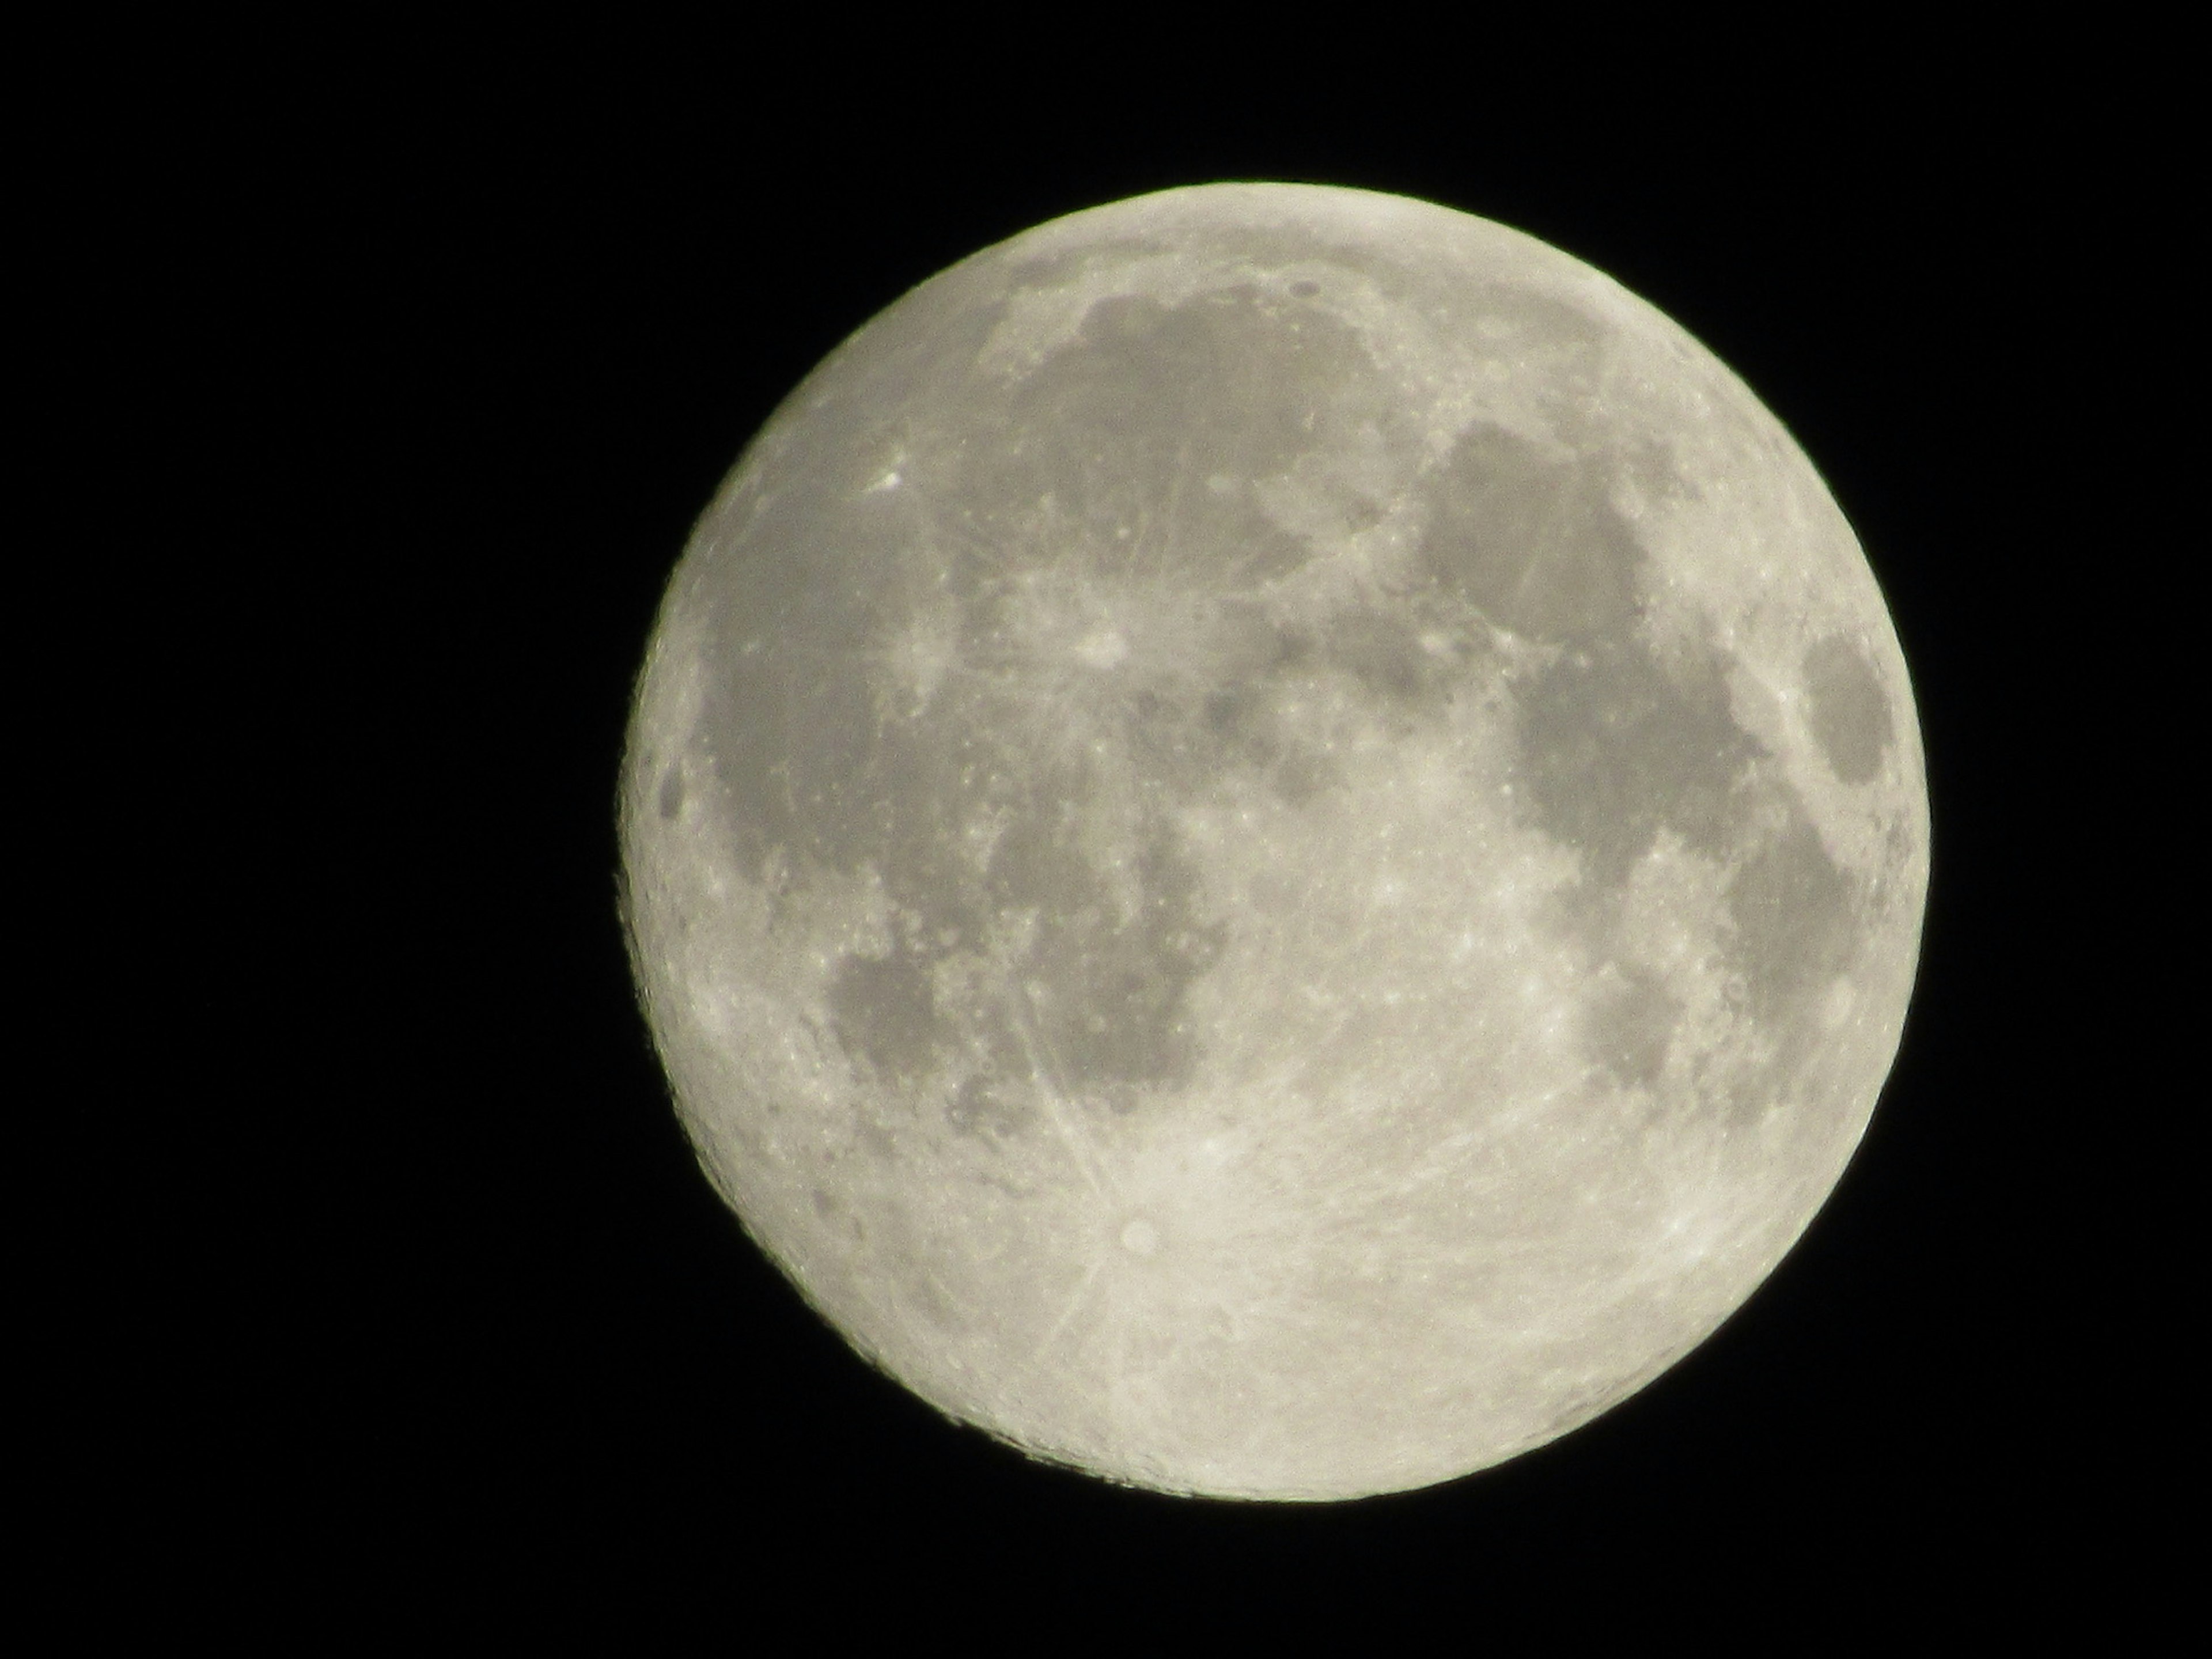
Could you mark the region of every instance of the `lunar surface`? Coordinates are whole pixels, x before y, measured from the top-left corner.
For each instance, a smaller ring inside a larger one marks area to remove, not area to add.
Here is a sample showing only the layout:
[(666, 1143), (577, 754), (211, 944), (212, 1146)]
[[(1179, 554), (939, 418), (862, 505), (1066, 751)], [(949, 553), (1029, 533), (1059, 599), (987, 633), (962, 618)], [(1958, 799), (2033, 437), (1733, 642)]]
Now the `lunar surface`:
[(666, 594), (636, 696), (622, 800), (624, 912), (645, 1009), (701, 1163), (751, 1236), (859, 1352), (944, 1412), (1045, 1459), (1159, 1491), (1282, 1499), (1344, 1498), (1434, 1483), (1493, 1464), (1581, 1425), (1663, 1371), (1745, 1301), (1809, 1223), (1858, 1143), (1896, 1049), (1917, 956), (1929, 837), (1922, 752), (1905, 663), (1869, 564), (1811, 465), (1743, 384), (1677, 325), (1575, 258), (1499, 225), (1405, 198), (1299, 185), (1215, 185), (1157, 194), (1061, 218), (980, 253), (914, 289), (836, 349), (772, 417), (704, 515)]

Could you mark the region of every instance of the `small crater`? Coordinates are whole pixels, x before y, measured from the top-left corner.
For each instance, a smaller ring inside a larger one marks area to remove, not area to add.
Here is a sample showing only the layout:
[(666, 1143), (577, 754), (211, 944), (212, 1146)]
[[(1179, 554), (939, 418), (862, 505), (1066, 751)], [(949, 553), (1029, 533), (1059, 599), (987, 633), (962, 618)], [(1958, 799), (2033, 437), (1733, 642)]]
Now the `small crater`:
[(955, 1129), (963, 1133), (1005, 1138), (1020, 1134), (1030, 1126), (1036, 1114), (1029, 1105), (1010, 1097), (1003, 1087), (979, 1076), (970, 1076), (957, 1087), (946, 1109), (947, 1118)]
[(1851, 642), (1840, 636), (1830, 636), (1808, 649), (1802, 666), (1811, 702), (1811, 730), (1836, 778), (1847, 784), (1862, 784), (1874, 779), (1894, 737), (1889, 702), (1870, 665)]

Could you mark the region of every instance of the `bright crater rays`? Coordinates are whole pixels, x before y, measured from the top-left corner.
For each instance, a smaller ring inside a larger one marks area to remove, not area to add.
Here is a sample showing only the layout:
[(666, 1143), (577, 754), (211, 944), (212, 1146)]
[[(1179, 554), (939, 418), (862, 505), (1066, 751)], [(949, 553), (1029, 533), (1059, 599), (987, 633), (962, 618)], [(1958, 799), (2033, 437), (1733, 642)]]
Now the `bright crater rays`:
[(1880, 592), (1844, 520), (1790, 438), (1724, 367), (1670, 322), (1577, 260), (1501, 227), (1418, 202), (1316, 187), (1224, 185), (1142, 198), (1040, 226), (927, 282), (852, 337), (777, 411), (702, 519), (665, 600), (637, 696), (623, 792), (625, 908), (645, 1006), (701, 1162), (757, 1240), (856, 1349), (944, 1411), (1045, 1458), (1158, 1490), (1312, 1500), (1404, 1489), (1483, 1468), (1582, 1425), (1659, 1374), (1743, 1302), (1811, 1220), (1859, 1140), (1895, 1051), (1916, 963), (1927, 869), (1926, 792), (1911, 688)]

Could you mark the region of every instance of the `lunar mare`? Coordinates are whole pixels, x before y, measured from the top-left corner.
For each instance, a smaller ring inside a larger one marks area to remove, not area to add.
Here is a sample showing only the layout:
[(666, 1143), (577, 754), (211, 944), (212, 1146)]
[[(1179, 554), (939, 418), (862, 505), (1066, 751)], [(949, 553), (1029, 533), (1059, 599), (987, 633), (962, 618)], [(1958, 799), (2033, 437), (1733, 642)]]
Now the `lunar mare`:
[(907, 295), (841, 346), (775, 414), (704, 515), (670, 586), (636, 695), (622, 803), (625, 916), (647, 1013), (700, 1160), (750, 1234), (857, 1350), (943, 1411), (1049, 1460), (1164, 1492), (1318, 1500), (1407, 1489), (1487, 1467), (1583, 1424), (1660, 1373), (1744, 1302), (1811, 1220), (1859, 1140), (1896, 1049), (1917, 958), (1929, 831), (1907, 671), (1871, 572), (1844, 519), (1786, 431), (1716, 358), (1662, 315), (1571, 257), (1486, 221), (1402, 198), (1299, 185), (1213, 185), (1146, 197), (1060, 219), (974, 256)]

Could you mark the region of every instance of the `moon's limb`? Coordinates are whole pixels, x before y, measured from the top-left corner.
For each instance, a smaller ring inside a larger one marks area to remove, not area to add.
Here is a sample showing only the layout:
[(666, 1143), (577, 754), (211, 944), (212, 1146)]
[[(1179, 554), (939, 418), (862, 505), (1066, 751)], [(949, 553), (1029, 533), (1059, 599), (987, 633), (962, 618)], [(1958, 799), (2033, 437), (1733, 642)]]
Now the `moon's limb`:
[(669, 593), (638, 694), (623, 799), (627, 912), (647, 1011), (701, 1158), (753, 1235), (855, 1346), (941, 1408), (1044, 1456), (1161, 1490), (1320, 1498), (1415, 1486), (1489, 1465), (1583, 1423), (1665, 1369), (1744, 1300), (1810, 1221), (1859, 1139), (1896, 1048), (1916, 959), (1927, 871), (1926, 792), (1909, 682), (1881, 598), (1847, 524), (1785, 431), (1708, 351), (1607, 279), (1534, 240), (1441, 208), (1358, 192), (1270, 185), (1178, 191), (1070, 216), (979, 254), (916, 289), (845, 343), (775, 415), (703, 518)]

